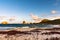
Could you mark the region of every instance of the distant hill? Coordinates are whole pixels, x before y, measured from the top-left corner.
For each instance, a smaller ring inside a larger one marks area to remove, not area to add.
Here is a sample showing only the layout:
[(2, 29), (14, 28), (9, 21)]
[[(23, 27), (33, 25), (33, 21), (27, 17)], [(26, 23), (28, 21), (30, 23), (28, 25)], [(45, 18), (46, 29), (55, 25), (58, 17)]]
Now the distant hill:
[(39, 23), (44, 24), (60, 24), (60, 19), (51, 20), (45, 19), (44, 19)]

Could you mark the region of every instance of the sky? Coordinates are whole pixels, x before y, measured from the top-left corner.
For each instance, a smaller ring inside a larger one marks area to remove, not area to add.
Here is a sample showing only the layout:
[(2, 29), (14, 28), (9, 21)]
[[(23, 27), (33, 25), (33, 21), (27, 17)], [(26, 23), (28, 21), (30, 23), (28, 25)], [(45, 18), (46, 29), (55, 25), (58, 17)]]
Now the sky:
[(47, 19), (51, 19), (60, 18), (60, 7), (59, 3), (60, 5), (60, 0), (0, 0), (0, 21), (6, 21), (4, 20), (11, 22), (20, 22), (25, 20), (28, 21), (33, 21), (33, 18), (31, 18), (30, 14), (33, 14), (34, 17), (35, 15), (42, 19), (47, 18)]

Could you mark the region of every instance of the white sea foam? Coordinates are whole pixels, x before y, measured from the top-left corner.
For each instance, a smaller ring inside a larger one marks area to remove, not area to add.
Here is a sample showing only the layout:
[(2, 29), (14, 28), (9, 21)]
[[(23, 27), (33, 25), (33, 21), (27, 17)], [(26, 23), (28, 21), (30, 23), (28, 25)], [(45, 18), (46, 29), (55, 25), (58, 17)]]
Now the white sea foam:
[(23, 27), (20, 28), (30, 28), (27, 26)]
[(53, 25), (53, 27), (60, 27), (60, 25)]

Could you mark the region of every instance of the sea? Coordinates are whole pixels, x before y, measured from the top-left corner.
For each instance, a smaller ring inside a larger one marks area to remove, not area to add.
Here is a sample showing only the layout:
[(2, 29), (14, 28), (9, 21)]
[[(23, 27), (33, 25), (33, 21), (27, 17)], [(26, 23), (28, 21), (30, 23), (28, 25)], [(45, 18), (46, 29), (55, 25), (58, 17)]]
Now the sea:
[(56, 27), (60, 27), (60, 25), (56, 25), (48, 24), (0, 24), (0, 30), (4, 30), (16, 28), (18, 27), (23, 28), (51, 28)]

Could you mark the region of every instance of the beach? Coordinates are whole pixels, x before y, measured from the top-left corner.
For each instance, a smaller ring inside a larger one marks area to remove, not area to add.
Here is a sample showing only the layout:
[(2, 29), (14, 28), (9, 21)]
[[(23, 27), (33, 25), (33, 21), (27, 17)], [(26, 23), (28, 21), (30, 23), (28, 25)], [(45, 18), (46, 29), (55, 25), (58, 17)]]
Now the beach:
[(14, 28), (16, 29), (8, 30), (0, 30), (0, 40), (60, 40), (60, 28)]

